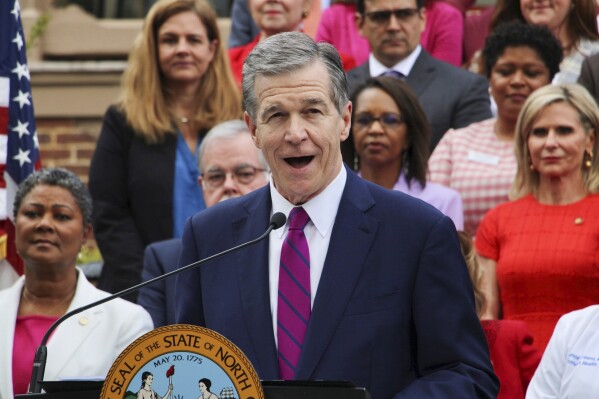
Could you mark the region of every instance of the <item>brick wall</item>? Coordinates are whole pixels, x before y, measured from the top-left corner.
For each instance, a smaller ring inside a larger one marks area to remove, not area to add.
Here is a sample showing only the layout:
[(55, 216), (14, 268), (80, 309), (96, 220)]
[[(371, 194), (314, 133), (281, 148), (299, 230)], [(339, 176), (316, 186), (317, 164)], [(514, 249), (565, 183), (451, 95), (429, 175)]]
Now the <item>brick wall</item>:
[(97, 139), (101, 126), (101, 120), (87, 119), (61, 118), (42, 118), (36, 120), (36, 124), (42, 162), (42, 167), (63, 167), (74, 172), (81, 178), (84, 183), (88, 184), (89, 167)]

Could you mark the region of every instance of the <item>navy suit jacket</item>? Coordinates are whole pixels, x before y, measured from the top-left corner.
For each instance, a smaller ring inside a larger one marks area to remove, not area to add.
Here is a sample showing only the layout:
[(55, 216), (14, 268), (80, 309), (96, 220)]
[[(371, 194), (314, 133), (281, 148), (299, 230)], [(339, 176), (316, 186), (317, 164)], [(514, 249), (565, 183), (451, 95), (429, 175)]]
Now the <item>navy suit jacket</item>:
[[(481, 76), (436, 59), (423, 49), (405, 80), (418, 97), (431, 126), (430, 150), (433, 150), (443, 135), (451, 128), (461, 128), (476, 122), (491, 118), (490, 101), (487, 81)], [(347, 76), (350, 93), (354, 92), (361, 83), (371, 77), (368, 61), (360, 66), (348, 72)]]
[[(175, 301), (176, 275), (157, 282), (140, 289), (137, 302), (149, 312), (151, 316), (155, 327), (173, 324), (176, 322)], [(177, 268), (181, 246), (181, 239), (171, 239), (150, 244), (146, 247), (144, 255), (142, 274), (142, 280), (144, 282), (172, 271)]]
[[(349, 170), (347, 181), (337, 213), (327, 254), (295, 378), (305, 380), (349, 380), (368, 389), (374, 399), (405, 398), (496, 398), (498, 383), (490, 363), (487, 343), (474, 309), (472, 288), (453, 223), (430, 205), (399, 192), (384, 189), (362, 179)], [(255, 245), (209, 263), (177, 279), (177, 322), (205, 326), (222, 334), (241, 348), (263, 380), (279, 379), (277, 357), (269, 297), (268, 256), (270, 243), (267, 239)], [(226, 201), (193, 216), (187, 223), (183, 237), (180, 266), (258, 237), (267, 229), (271, 210), (270, 187), (266, 186), (242, 197)]]

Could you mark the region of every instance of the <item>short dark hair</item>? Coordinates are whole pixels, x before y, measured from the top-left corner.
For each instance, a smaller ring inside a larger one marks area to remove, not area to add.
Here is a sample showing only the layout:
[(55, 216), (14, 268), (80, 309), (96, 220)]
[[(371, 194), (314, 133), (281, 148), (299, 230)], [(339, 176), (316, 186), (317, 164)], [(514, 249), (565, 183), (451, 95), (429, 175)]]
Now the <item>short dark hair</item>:
[(28, 176), (19, 186), (15, 196), (13, 208), (13, 216), (15, 220), (23, 200), (35, 187), (40, 185), (57, 186), (65, 189), (70, 192), (79, 208), (81, 212), (84, 226), (90, 225), (92, 218), (92, 201), (88, 190), (78, 177), (72, 172), (62, 168), (47, 168), (36, 172)]
[(210, 379), (206, 378), (201, 378), (198, 382), (198, 384), (203, 382), (206, 387), (208, 392), (210, 392), (210, 388), (212, 384)]
[(142, 374), (141, 379), (142, 379), (141, 386), (142, 390), (144, 388), (145, 382), (149, 376), (153, 376), (153, 374), (152, 373), (148, 371), (144, 371)]
[[(406, 125), (407, 139), (410, 144), (403, 159), (402, 165), (408, 186), (414, 178), (424, 187), (426, 185), (427, 163), (429, 152), (428, 144), (431, 133), (431, 129), (426, 116), (417, 97), (409, 86), (402, 80), (392, 77), (377, 77), (368, 79), (355, 89), (351, 96), (354, 107), (353, 119), (358, 102), (359, 95), (368, 88), (377, 88), (382, 90), (392, 98), (400, 110), (403, 120)], [(348, 153), (352, 154), (351, 159), (355, 156), (353, 133), (354, 123), (352, 123), (352, 133), (343, 144), (346, 163), (353, 164), (352, 160), (348, 159)]]
[(492, 68), (507, 48), (518, 47), (527, 47), (533, 49), (549, 71), (550, 82), (558, 71), (563, 57), (563, 53), (561, 45), (557, 39), (547, 27), (538, 25), (532, 25), (516, 21), (514, 22), (501, 24), (494, 29), (487, 38), (483, 50), (482, 55), (484, 62), (486, 77), (490, 77)]
[[(357, 0), (356, 3), (356, 7), (358, 12), (362, 15), (366, 14), (365, 13), (365, 4), (366, 0)], [(416, 5), (418, 10), (420, 10), (423, 6), (424, 8), (424, 0), (416, 0)]]

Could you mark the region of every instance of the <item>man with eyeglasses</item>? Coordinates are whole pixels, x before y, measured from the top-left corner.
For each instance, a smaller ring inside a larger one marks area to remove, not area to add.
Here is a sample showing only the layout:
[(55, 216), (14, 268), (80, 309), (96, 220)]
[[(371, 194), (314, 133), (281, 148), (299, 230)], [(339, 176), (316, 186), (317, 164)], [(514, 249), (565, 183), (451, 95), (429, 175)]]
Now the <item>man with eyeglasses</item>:
[[(199, 151), (200, 182), (203, 196), (207, 208), (225, 200), (247, 194), (267, 184), (269, 179), (269, 168), (262, 153), (255, 147), (246, 124), (240, 119), (221, 123), (212, 128), (203, 139)], [(175, 278), (169, 278), (140, 289), (138, 303), (149, 312), (156, 327), (175, 323)], [(142, 282), (150, 279), (174, 270), (177, 266), (181, 244), (181, 239), (171, 239), (150, 244), (145, 251), (142, 273)]]
[(206, 207), (210, 207), (219, 202), (246, 194), (265, 185), (268, 181), (269, 168), (261, 151), (256, 148), (246, 125), (242, 120), (226, 122), (216, 126), (209, 132), (203, 140), (199, 150), (199, 160), (200, 182)]
[(405, 80), (415, 92), (419, 99), (431, 126), (431, 140), (429, 145), (431, 152), (448, 129), (466, 127), (471, 123), (491, 118), (491, 114), (487, 80), (482, 77), (434, 58), (420, 46), (420, 39), (426, 23), (426, 12), (423, 6), (424, 0), (357, 0), (356, 23), (361, 35), (369, 41), (371, 52), (367, 62), (348, 72), (348, 85), (351, 93), (368, 78), (383, 75), (394, 76)]

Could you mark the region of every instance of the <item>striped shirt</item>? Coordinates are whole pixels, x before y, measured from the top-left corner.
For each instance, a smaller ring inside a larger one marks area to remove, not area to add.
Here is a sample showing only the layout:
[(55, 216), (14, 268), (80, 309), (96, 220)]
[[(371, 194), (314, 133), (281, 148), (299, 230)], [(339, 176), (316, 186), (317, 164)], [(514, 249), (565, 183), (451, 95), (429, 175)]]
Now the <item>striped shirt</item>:
[(588, 39), (581, 39), (574, 50), (569, 55), (565, 56), (560, 65), (560, 70), (555, 76), (552, 83), (557, 84), (576, 83), (580, 74), (583, 61), (588, 57), (599, 52), (599, 41), (592, 41)]
[(430, 181), (444, 185), (458, 191), (462, 197), (464, 212), (464, 229), (470, 236), (474, 236), (481, 220), (487, 211), (508, 200), (508, 194), (516, 172), (516, 163), (513, 147), (513, 142), (499, 140), (494, 133), (495, 118), (474, 123), (464, 128), (449, 130), (442, 138), (429, 159), (429, 165)]

